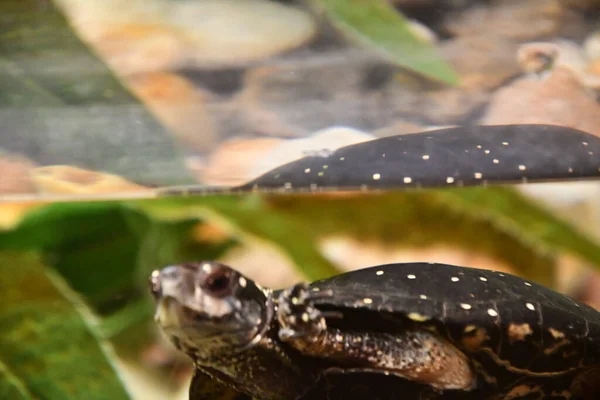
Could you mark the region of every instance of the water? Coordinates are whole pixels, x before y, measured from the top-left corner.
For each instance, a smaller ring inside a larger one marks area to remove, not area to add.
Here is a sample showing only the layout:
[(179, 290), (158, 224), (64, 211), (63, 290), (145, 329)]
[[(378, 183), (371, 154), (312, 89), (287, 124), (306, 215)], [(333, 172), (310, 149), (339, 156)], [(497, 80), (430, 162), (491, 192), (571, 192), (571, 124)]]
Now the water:
[[(281, 287), (350, 270), (384, 263), (431, 261), (507, 271), (538, 281), (598, 307), (600, 213), (598, 208), (600, 164), (598, 84), (597, 8), (583, 9), (557, 2), (440, 3), (412, 2), (399, 6), (425, 47), (410, 39), (397, 13), (391, 28), (333, 9), (321, 16), (302, 2), (233, 1), (164, 1), (8, 0), (0, 5), (0, 184), (0, 399), (185, 398), (191, 367), (156, 331), (147, 280), (153, 269), (188, 260), (219, 259), (269, 287)], [(359, 40), (344, 27), (349, 20), (364, 37)]]

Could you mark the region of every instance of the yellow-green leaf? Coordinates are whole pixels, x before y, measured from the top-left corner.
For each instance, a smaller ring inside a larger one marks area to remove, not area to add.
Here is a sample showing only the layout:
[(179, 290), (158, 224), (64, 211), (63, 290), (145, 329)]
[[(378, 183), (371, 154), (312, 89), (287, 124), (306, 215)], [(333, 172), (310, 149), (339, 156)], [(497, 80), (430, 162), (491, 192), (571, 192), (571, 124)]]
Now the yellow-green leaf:
[(89, 400), (124, 400), (130, 398), (109, 359), (110, 351), (106, 344), (102, 343), (94, 332), (91, 321), (86, 318), (87, 309), (71, 292), (58, 276), (52, 276), (51, 270), (40, 263), (37, 257), (30, 254), (3, 251), (0, 255), (0, 354), (0, 399)]
[(439, 56), (434, 45), (415, 34), (406, 18), (392, 7), (387, 0), (312, 0), (316, 7), (322, 9), (327, 16), (338, 29), (351, 40), (375, 50), (385, 58), (398, 65), (409, 69), (433, 79), (454, 85), (458, 84), (458, 77), (450, 66)]

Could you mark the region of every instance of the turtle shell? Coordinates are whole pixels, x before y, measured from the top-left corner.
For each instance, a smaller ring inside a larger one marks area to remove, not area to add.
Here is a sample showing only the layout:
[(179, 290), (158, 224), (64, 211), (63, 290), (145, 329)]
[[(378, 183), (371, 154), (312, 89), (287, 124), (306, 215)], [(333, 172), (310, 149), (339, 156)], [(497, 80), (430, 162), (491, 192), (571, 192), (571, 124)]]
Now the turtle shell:
[(321, 310), (342, 311), (343, 319), (328, 319), (328, 326), (347, 331), (365, 330), (392, 333), (408, 326), (420, 326), (434, 330), (464, 352), (472, 360), (482, 384), (492, 386), (494, 391), (504, 388), (509, 389), (519, 382), (539, 383), (538, 387), (528, 386), (528, 390), (542, 390), (552, 382), (557, 385), (551, 392), (563, 390), (561, 379), (568, 380), (568, 386), (581, 367), (600, 367), (600, 312), (543, 286), (505, 273), (433, 263), (409, 263), (384, 265), (355, 271), (312, 283), (309, 289), (313, 291), (331, 291), (332, 296), (319, 298), (314, 304)]
[(522, 125), (466, 126), (382, 138), (340, 148), (325, 156), (308, 156), (276, 168), (242, 186), (237, 190), (266, 189), (319, 190), (333, 188), (346, 188), (376, 189), (400, 187), (448, 187), (474, 185), (482, 185), (488, 183), (516, 183), (568, 179), (597, 178), (600, 174), (600, 139), (582, 131), (560, 126), (526, 124)]

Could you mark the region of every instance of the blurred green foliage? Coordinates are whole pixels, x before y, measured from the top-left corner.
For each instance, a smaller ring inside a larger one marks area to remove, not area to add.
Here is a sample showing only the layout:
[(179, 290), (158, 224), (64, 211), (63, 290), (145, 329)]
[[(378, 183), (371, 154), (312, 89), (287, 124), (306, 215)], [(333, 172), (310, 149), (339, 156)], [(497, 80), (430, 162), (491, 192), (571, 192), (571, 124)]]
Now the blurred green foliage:
[[(427, 190), (368, 194), (316, 195), (217, 195), (188, 198), (166, 198), (149, 200), (50, 204), (32, 211), (13, 229), (0, 233), (0, 275), (7, 290), (0, 291), (0, 303), (6, 305), (1, 315), (11, 327), (19, 320), (36, 319), (36, 336), (16, 333), (9, 345), (17, 341), (23, 346), (44, 346), (33, 357), (55, 366), (52, 371), (62, 368), (60, 361), (45, 355), (60, 350), (60, 336), (81, 335), (82, 351), (136, 326), (146, 331), (145, 337), (153, 337), (148, 328), (153, 306), (146, 287), (149, 274), (153, 269), (184, 261), (219, 258), (238, 245), (258, 239), (279, 248), (309, 281), (337, 274), (340, 270), (320, 252), (319, 243), (326, 236), (339, 235), (367, 242), (384, 243), (394, 249), (426, 248), (438, 244), (446, 244), (466, 252), (485, 255), (508, 264), (524, 277), (553, 286), (557, 256), (568, 253), (591, 265), (600, 266), (600, 247), (577, 230), (510, 188), (495, 187), (446, 190)], [(42, 285), (60, 299), (62, 306), (56, 309), (38, 308), (40, 291), (29, 292), (35, 285)], [(218, 226), (225, 236), (218, 240), (196, 234), (203, 224)], [(20, 357), (3, 361), (12, 374), (19, 370)], [(56, 327), (57, 313), (64, 313), (69, 323), (60, 329)], [(21, 305), (29, 301), (36, 302), (23, 314)], [(21, 383), (28, 390), (32, 390), (24, 372)], [(265, 264), (265, 273), (279, 265)], [(88, 357), (74, 351), (68, 357)], [(61, 376), (47, 375), (47, 379), (60, 380)], [(65, 284), (56, 286), (54, 276)], [(26, 278), (18, 272), (32, 271)], [(86, 316), (93, 315), (91, 326)], [(84, 375), (81, 380), (93, 379)]]
[(431, 79), (448, 84), (455, 85), (459, 84), (459, 78), (450, 65), (442, 59), (434, 45), (419, 35), (404, 16), (396, 10), (389, 0), (310, 0), (316, 9), (322, 11), (335, 27), (351, 41), (372, 50), (383, 58), (398, 66), (406, 68)]

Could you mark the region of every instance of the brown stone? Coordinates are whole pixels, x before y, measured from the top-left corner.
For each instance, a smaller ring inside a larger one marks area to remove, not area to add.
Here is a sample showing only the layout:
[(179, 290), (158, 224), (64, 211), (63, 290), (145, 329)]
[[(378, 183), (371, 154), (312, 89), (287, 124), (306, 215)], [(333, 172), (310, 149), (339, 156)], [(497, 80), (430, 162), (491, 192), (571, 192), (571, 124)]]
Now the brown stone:
[(137, 24), (132, 23), (112, 27), (94, 39), (91, 43), (108, 64), (120, 75), (125, 75), (150, 71), (157, 71), (175, 67), (182, 63), (185, 50), (185, 45), (181, 33), (168, 26)]
[(4, 154), (0, 153), (0, 195), (15, 194), (29, 194), (35, 192), (35, 188), (31, 180), (29, 175), (31, 171), (36, 166), (31, 161), (23, 157), (19, 156)]
[(484, 116), (480, 122), (484, 124), (524, 124), (531, 123), (560, 125), (582, 130), (600, 137), (600, 105), (581, 84), (573, 72), (567, 68), (559, 67), (552, 70), (550, 75), (544, 78), (532, 77), (525, 77), (498, 91), (494, 96)]
[(267, 152), (282, 142), (282, 139), (268, 138), (262, 139), (235, 139), (225, 142), (214, 151), (208, 159), (204, 168), (199, 171), (199, 178), (202, 183), (210, 185), (222, 186), (233, 186), (245, 183), (255, 177), (251, 171), (255, 166), (259, 160), (263, 158)]
[(185, 146), (199, 152), (208, 152), (215, 147), (216, 135), (207, 105), (211, 97), (209, 93), (197, 88), (185, 78), (177, 74), (166, 72), (150, 72), (127, 77), (126, 82), (129, 87), (154, 114), (177, 138)]
[(91, 171), (71, 166), (63, 166), (59, 165), (36, 168), (31, 173), (31, 177), (38, 189), (39, 193), (50, 194), (101, 194), (142, 192), (151, 191), (147, 188), (130, 182), (118, 176), (99, 172)]
[(440, 44), (440, 51), (444, 57), (452, 66), (459, 75), (461, 89), (470, 91), (496, 89), (508, 79), (519, 74), (519, 65), (514, 56), (518, 48), (516, 44), (501, 38), (485, 34), (475, 36), (459, 37)]
[(559, 0), (507, 0), (500, 2), (492, 2), (472, 7), (448, 19), (446, 27), (453, 35), (473, 37), (484, 35), (497, 36), (520, 41), (531, 40), (552, 35), (559, 31), (563, 19), (566, 15), (566, 11)]

